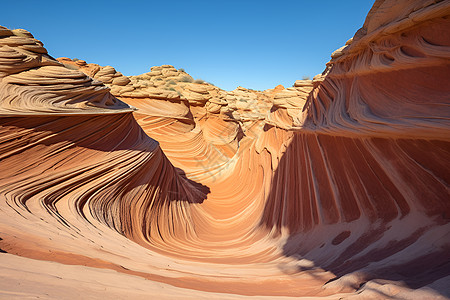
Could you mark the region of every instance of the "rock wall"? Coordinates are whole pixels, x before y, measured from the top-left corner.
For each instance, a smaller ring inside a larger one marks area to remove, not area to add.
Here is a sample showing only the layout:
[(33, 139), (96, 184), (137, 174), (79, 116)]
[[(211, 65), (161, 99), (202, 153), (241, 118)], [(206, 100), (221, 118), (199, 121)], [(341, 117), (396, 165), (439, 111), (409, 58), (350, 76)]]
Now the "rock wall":
[(292, 88), (279, 87), (261, 92), (240, 88), (227, 92), (169, 66), (152, 67), (150, 72), (129, 78), (112, 68), (65, 58), (54, 60), (28, 31), (0, 28), (0, 216), (0, 248), (4, 252), (0, 265), (9, 272), (1, 275), (0, 295), (44, 295), (67, 298), (67, 291), (78, 294), (82, 285), (92, 297), (115, 297), (204, 298), (279, 297), (370, 298), (442, 298), (449, 295), (450, 141), (450, 75), (449, 3), (445, 1), (376, 1), (361, 29), (341, 48), (334, 52), (324, 72), (310, 81), (297, 81)]

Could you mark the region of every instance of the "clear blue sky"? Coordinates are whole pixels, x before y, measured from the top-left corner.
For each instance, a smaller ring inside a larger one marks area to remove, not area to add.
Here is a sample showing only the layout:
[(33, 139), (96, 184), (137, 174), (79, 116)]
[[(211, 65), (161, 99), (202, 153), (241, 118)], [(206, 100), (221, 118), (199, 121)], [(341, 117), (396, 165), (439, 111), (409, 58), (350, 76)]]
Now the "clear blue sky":
[(324, 1), (267, 1), (241, 0), (215, 1), (211, 0), (171, 1), (38, 1), (32, 0), (18, 1), (8, 0), (0, 5), (0, 25), (10, 28), (23, 28), (28, 30), (45, 45), (51, 55), (56, 58), (62, 56), (83, 59), (88, 62), (112, 66), (126, 75), (138, 75), (149, 71), (151, 66), (169, 64), (183, 68), (195, 78), (200, 78), (230, 91), (238, 86), (260, 90), (272, 88), (279, 84), (289, 87), (304, 76), (313, 76), (322, 72), (333, 51), (343, 45), (363, 24), (365, 17), (373, 4), (374, 0)]

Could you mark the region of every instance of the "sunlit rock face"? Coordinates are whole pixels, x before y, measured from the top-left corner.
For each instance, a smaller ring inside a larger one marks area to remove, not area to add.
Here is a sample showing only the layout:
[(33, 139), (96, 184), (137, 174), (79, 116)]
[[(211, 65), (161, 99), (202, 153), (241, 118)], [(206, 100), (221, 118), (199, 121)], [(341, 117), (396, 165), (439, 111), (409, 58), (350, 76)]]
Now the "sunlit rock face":
[(450, 171), (450, 5), (448, 1), (385, 1), (376, 1), (363, 26), (345, 46), (335, 51), (324, 72), (311, 80), (297, 80), (293, 87), (258, 91), (241, 88), (228, 92), (168, 65), (152, 67), (149, 73), (127, 77), (112, 68), (65, 58), (53, 59), (29, 31), (0, 28), (0, 266), (0, 298), (77, 298), (196, 299), (202, 298), (237, 299), (253, 296), (264, 299), (299, 297), (322, 297), (328, 299), (443, 299), (450, 296)]

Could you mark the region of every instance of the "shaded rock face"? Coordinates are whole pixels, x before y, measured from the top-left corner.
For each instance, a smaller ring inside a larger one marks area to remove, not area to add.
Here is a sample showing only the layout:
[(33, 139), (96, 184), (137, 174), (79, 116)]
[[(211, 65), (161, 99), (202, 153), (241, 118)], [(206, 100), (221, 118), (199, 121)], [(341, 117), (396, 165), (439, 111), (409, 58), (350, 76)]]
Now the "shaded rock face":
[(449, 295), (450, 201), (449, 189), (450, 151), (450, 62), (450, 6), (448, 1), (376, 1), (363, 26), (347, 44), (333, 53), (324, 73), (311, 80), (296, 81), (293, 87), (259, 91), (242, 88), (227, 91), (195, 79), (170, 65), (159, 66), (142, 75), (126, 77), (114, 69), (67, 58), (51, 59), (42, 44), (26, 31), (0, 28), (0, 239), (2, 275), (0, 294), (67, 296), (67, 291), (98, 296), (105, 286), (115, 286), (105, 294), (119, 298), (157, 295), (161, 298), (241, 298), (247, 296), (311, 296), (335, 298), (385, 299), (390, 298), (442, 299)]

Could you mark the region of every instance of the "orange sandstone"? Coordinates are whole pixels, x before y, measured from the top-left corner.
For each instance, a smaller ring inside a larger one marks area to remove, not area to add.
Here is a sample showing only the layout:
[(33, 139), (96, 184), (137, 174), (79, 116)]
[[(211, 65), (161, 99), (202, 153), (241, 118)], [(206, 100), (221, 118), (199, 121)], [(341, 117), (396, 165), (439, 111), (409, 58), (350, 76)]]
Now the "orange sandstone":
[(450, 7), (448, 2), (376, 0), (362, 27), (345, 46), (334, 52), (324, 72), (311, 80), (297, 80), (293, 87), (259, 91), (241, 88), (228, 92), (207, 83), (196, 82), (188, 74), (169, 65), (154, 67), (146, 74), (127, 77), (113, 68), (62, 58), (55, 61), (29, 32), (0, 27), (0, 238), (1, 260), (0, 298), (41, 297), (62, 298), (85, 293), (91, 298), (206, 298), (237, 299), (255, 295), (262, 299), (298, 297), (321, 297), (325, 299), (379, 299), (383, 298), (442, 299), (449, 295), (450, 137), (449, 97)]

